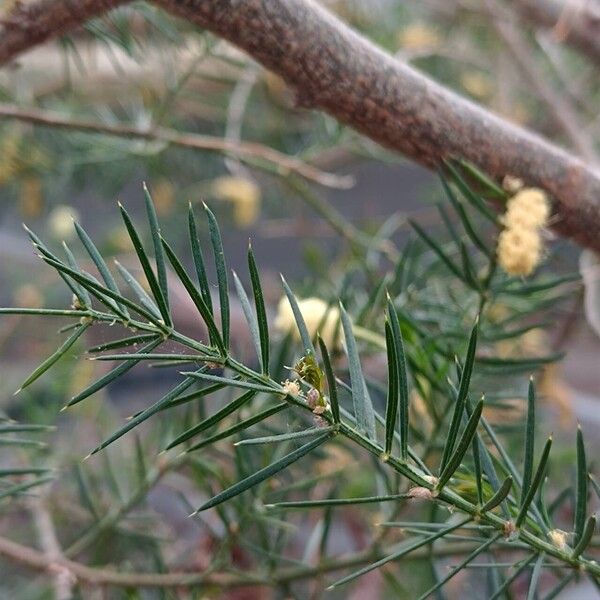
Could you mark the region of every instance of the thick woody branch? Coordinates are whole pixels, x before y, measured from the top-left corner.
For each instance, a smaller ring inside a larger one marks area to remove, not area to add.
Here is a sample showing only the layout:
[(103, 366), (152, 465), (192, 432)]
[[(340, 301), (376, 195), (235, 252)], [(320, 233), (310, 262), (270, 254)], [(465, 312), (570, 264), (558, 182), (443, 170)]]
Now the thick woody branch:
[[(155, 4), (232, 42), (266, 67), (281, 76), (296, 93), (300, 105), (324, 111), (383, 145), (402, 153), (423, 165), (434, 168), (445, 158), (462, 157), (497, 179), (507, 174), (522, 178), (528, 184), (545, 188), (554, 199), (554, 227), (556, 231), (600, 253), (600, 174), (584, 162), (529, 131), (508, 122), (437, 84), (410, 67), (396, 60), (354, 32), (313, 0), (154, 0)], [(0, 40), (0, 63), (7, 57)]]
[(5, 64), (30, 48), (68, 32), (91, 19), (102, 15), (117, 6), (125, 4), (131, 0), (38, 0), (34, 2), (25, 2), (17, 1), (9, 12), (0, 17), (0, 64)]
[(587, 56), (600, 65), (600, 2), (593, 0), (586, 2), (574, 2), (567, 0), (512, 0), (512, 3), (522, 16), (536, 26), (544, 28), (553, 29), (555, 39), (571, 46)]
[(164, 9), (212, 31), (243, 49), (269, 69), (280, 75), (295, 91), (301, 105), (322, 110), (385, 146), (401, 152), (427, 167), (437, 167), (443, 159), (454, 156), (467, 159), (492, 176), (499, 178), (510, 174), (548, 191), (555, 200), (555, 229), (561, 234), (572, 237), (582, 244), (600, 252), (600, 174), (580, 160), (532, 133), (504, 120), (437, 84), (410, 67), (396, 60), (353, 31), (313, 0), (247, 0), (242, 3), (231, 0), (155, 0)]

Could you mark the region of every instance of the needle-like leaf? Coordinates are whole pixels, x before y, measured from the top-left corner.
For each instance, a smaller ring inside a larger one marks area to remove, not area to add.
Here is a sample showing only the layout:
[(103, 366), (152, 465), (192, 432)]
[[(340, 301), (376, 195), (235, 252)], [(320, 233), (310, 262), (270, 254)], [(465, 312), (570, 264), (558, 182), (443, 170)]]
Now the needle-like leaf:
[(123, 206), (119, 202), (119, 207), (122, 217), (138, 258), (155, 301), (163, 318), (164, 323), (168, 326), (172, 325), (170, 314), (164, 295), (150, 264), (150, 261), (141, 241), (140, 237), (128, 213)]
[(576, 545), (572, 553), (572, 558), (577, 558), (583, 553), (590, 543), (594, 534), (596, 526), (596, 516), (592, 514), (587, 520), (584, 525), (583, 529), (579, 537)]
[(315, 427), (294, 432), (285, 433), (276, 435), (245, 439), (235, 443), (234, 446), (242, 446), (262, 444), (267, 444), (280, 443), (283, 441), (296, 440), (319, 435), (325, 432), (334, 430), (334, 426), (330, 426), (326, 427)]
[(455, 530), (460, 528), (472, 519), (466, 518), (450, 526), (443, 528), (438, 531), (413, 542), (407, 542), (401, 545), (399, 550), (381, 559), (354, 572), (330, 585), (328, 589), (335, 588), (350, 582), (359, 577), (392, 561), (397, 560), (408, 554), (414, 550), (433, 543), (434, 541), (451, 533)]
[(387, 305), (389, 322), (396, 352), (395, 353), (397, 364), (400, 419), (400, 428), (401, 458), (406, 461), (408, 457), (409, 414), (408, 372), (403, 340), (397, 312), (388, 294)]
[[(72, 398), (65, 407), (70, 407), (82, 401), (106, 386), (134, 367), (143, 357), (126, 361), (116, 367), (98, 379)], [(162, 343), (162, 337), (154, 339), (141, 349), (139, 354), (144, 355), (149, 353), (155, 348)]]
[(588, 494), (588, 477), (586, 455), (585, 448), (581, 426), (578, 424), (577, 433), (577, 443), (576, 441), (577, 453), (576, 486), (575, 509), (574, 523), (575, 545), (579, 545), (579, 543), (582, 539), (586, 525)]
[(455, 407), (448, 433), (440, 466), (440, 471), (444, 471), (446, 465), (454, 448), (458, 433), (461, 423), (467, 396), (469, 390), (470, 382), (475, 356), (475, 352), (477, 343), (478, 323), (478, 318), (472, 329), (469, 341), (465, 362), (461, 373), (459, 389), (456, 398)]
[(331, 437), (332, 432), (326, 432), (314, 440), (300, 447), (277, 461), (258, 471), (215, 496), (196, 510), (196, 514), (218, 505), (236, 496), (267, 479), (268, 479), (298, 460), (318, 447)]
[(526, 495), (523, 500), (517, 517), (515, 521), (515, 526), (518, 527), (522, 524), (526, 517), (530, 505), (542, 481), (545, 471), (546, 465), (552, 444), (552, 437), (549, 437), (544, 447), (541, 458), (531, 484)]
[[(91, 306), (91, 299), (89, 293), (82, 287), (76, 282), (72, 281), (72, 283), (75, 289), (75, 293), (81, 305), (87, 307)], [(81, 270), (73, 254), (68, 246), (64, 240), (62, 243), (65, 254), (67, 258), (67, 261), (72, 269), (81, 272)]]
[(398, 370), (396, 350), (390, 325), (386, 320), (385, 327), (386, 344), (387, 350), (388, 376), (388, 388), (385, 420), (386, 424), (385, 439), (385, 453), (389, 456), (392, 452), (392, 448), (396, 427), (399, 398), (398, 387)]
[(166, 405), (179, 396), (193, 384), (194, 380), (192, 377), (186, 377), (183, 381), (152, 405), (132, 418), (124, 425), (106, 439), (89, 454), (92, 455), (97, 453), (118, 439), (161, 410)]
[(453, 568), (442, 578), (424, 593), (420, 596), (418, 600), (424, 600), (429, 597), (442, 587), (453, 577), (467, 566), (471, 561), (484, 552), (501, 537), (502, 533), (497, 533), (465, 557), (457, 566)]
[(21, 385), (15, 394), (19, 392), (26, 387), (35, 381), (49, 369), (59, 360), (64, 356), (77, 340), (86, 330), (89, 326), (88, 324), (78, 325), (76, 330), (69, 336), (57, 350), (43, 361), (25, 380)]
[(169, 305), (168, 286), (166, 268), (161, 238), (160, 228), (154, 204), (146, 183), (144, 181), (143, 186), (145, 205), (149, 223), (155, 255), (156, 268), (158, 283), (168, 312), (169, 310)]
[(530, 378), (529, 382), (528, 393), (527, 416), (525, 430), (524, 458), (523, 477), (521, 496), (521, 505), (522, 505), (532, 482), (535, 447), (535, 411), (536, 405), (535, 388), (533, 378)]
[(305, 353), (315, 355), (315, 352), (311, 337), (308, 332), (304, 318), (301, 312), (296, 298), (283, 276), (281, 276), (282, 284), (292, 310), (299, 333), (302, 341), (303, 347)]
[(342, 304), (340, 302), (341, 319), (345, 338), (349, 369), (353, 403), (357, 426), (359, 431), (371, 439), (375, 440), (375, 419), (373, 406), (366, 385), (350, 318)]
[(131, 346), (136, 346), (141, 343), (153, 341), (157, 338), (156, 334), (141, 334), (139, 335), (131, 336), (102, 343), (87, 349), (87, 352), (91, 354), (105, 351), (118, 349)]
[(206, 430), (219, 423), (228, 416), (246, 404), (254, 398), (256, 394), (255, 390), (250, 390), (228, 404), (203, 421), (179, 435), (176, 439), (169, 443), (166, 449), (168, 450), (188, 440)]
[(142, 286), (136, 279), (122, 264), (115, 260), (114, 263), (125, 282), (127, 283), (144, 307), (150, 311), (157, 319), (161, 319), (162, 316), (158, 308)]
[(278, 413), (290, 407), (290, 405), (284, 401), (250, 417), (204, 440), (189, 448), (186, 452), (191, 452), (213, 444), (220, 440), (225, 439), (256, 424), (261, 422)]
[(475, 434), (483, 408), (484, 402), (482, 398), (476, 405), (470, 417), (467, 422), (466, 426), (453, 454), (449, 458), (443, 471), (441, 472), (436, 488), (440, 491), (450, 479), (456, 470), (462, 463), (462, 461)]
[(493, 510), (496, 507), (503, 502), (510, 492), (512, 485), (513, 481), (512, 477), (508, 476), (504, 481), (500, 487), (492, 497), (481, 507), (480, 512), (483, 513)]
[(537, 596), (537, 591), (545, 554), (544, 552), (541, 552), (538, 557), (533, 569), (531, 577), (527, 594), (526, 600), (534, 600)]
[(261, 348), (261, 342), (258, 323), (256, 316), (253, 310), (246, 292), (236, 272), (232, 271), (235, 288), (247, 323), (258, 359), (260, 363), (261, 369), (264, 369), (263, 358)]
[(227, 352), (225, 343), (220, 334), (214, 321), (212, 314), (206, 305), (202, 296), (196, 288), (185, 269), (172, 249), (163, 238), (162, 242), (168, 258), (175, 271), (179, 278), (199, 312), (206, 325), (212, 340), (214, 340), (222, 356), (225, 356)]
[(197, 229), (194, 212), (190, 202), (188, 213), (188, 228), (193, 258), (201, 294), (206, 305), (210, 313), (213, 314), (213, 310), (212, 299), (206, 271), (204, 258), (200, 244)]
[(265, 504), (265, 508), (274, 509), (305, 509), (338, 506), (350, 506), (354, 505), (384, 502), (391, 502), (399, 500), (410, 499), (412, 496), (408, 493), (383, 496), (360, 497), (352, 498), (336, 498), (320, 500), (315, 500), (288, 502), (282, 502), (270, 504)]
[(218, 223), (213, 213), (205, 203), (204, 208), (207, 216), (211, 242), (216, 270), (220, 304), (222, 331), (222, 338), (225, 348), (229, 349), (230, 323), (230, 309), (227, 271), (221, 235)]
[(449, 269), (459, 280), (463, 281), (466, 279), (460, 269), (444, 251), (439, 244), (435, 241), (416, 223), (410, 220), (409, 221), (410, 224), (419, 236), (433, 251)]
[(248, 263), (256, 310), (256, 314), (258, 325), (258, 330), (260, 338), (260, 352), (263, 374), (268, 375), (269, 369), (269, 338), (268, 325), (264, 300), (263, 292), (257, 265), (254, 256), (251, 245), (248, 246)]
[(318, 342), (323, 360), (324, 369), (328, 384), (329, 398), (333, 419), (335, 423), (340, 423), (340, 410), (336, 383), (327, 347), (319, 335), (318, 338)]
[[(89, 255), (99, 272), (107, 287), (116, 294), (121, 294), (114, 279), (106, 263), (94, 243), (82, 227), (77, 222), (73, 222), (78, 236)], [(127, 316), (128, 314), (127, 308), (118, 302), (117, 303), (121, 312)]]

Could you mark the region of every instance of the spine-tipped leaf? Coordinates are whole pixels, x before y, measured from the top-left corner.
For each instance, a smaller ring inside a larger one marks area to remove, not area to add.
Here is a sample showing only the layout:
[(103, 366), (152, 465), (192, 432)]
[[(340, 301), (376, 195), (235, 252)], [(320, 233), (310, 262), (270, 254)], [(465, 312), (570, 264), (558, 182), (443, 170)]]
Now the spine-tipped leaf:
[(68, 337), (58, 349), (41, 363), (25, 380), (21, 385), (18, 391), (20, 391), (35, 381), (48, 370), (65, 355), (77, 340), (85, 331), (89, 325), (79, 325), (75, 331)]
[[(94, 243), (82, 227), (77, 222), (73, 222), (78, 236), (89, 255), (99, 272), (107, 287), (116, 294), (120, 294), (118, 287), (106, 263)], [(128, 314), (127, 308), (121, 304), (117, 302), (118, 307), (123, 314), (127, 316)]]
[(229, 348), (230, 326), (230, 311), (228, 281), (227, 271), (221, 235), (217, 221), (211, 210), (204, 203), (204, 208), (207, 216), (211, 242), (216, 270), (220, 304), (222, 332), (222, 338), (225, 348)]
[(260, 352), (263, 374), (268, 375), (269, 369), (269, 337), (268, 326), (264, 298), (257, 265), (255, 259), (251, 246), (248, 247), (248, 263), (253, 292), (256, 311), (256, 316), (258, 324), (258, 329), (260, 340)]
[(158, 283), (161, 290), (166, 307), (168, 312), (169, 308), (168, 285), (166, 268), (161, 239), (160, 228), (154, 204), (146, 183), (143, 186), (145, 205), (149, 223), (152, 239), (155, 256), (156, 268)]
[(304, 318), (300, 309), (296, 298), (291, 289), (283, 277), (281, 276), (283, 287), (293, 313), (296, 324), (302, 341), (304, 352), (307, 354), (315, 354), (315, 352), (311, 337), (308, 331)]
[(169, 327), (172, 323), (168, 307), (163, 293), (152, 268), (147, 254), (144, 248), (139, 235), (129, 215), (123, 206), (119, 204), (120, 211), (127, 230), (147, 280), (149, 286), (163, 319), (164, 323)]
[(575, 540), (577, 545), (582, 538), (586, 524), (588, 493), (588, 481), (587, 464), (585, 448), (581, 426), (578, 426), (576, 443), (577, 447), (576, 496), (574, 524)]
[(528, 392), (528, 403), (526, 424), (525, 431), (524, 458), (523, 476), (521, 498), (521, 506), (532, 483), (535, 446), (535, 403), (536, 405), (535, 388), (533, 378), (530, 378)]
[(440, 471), (443, 471), (453, 451), (462, 419), (467, 396), (469, 389), (472, 371), (475, 358), (475, 354), (477, 342), (478, 324), (478, 318), (472, 330), (469, 341), (465, 363), (461, 371), (460, 384), (456, 399), (455, 406), (440, 466)]
[(531, 484), (524, 498), (515, 522), (516, 527), (519, 527), (524, 521), (527, 515), (528, 510), (533, 500), (536, 493), (541, 485), (552, 444), (552, 437), (549, 437), (544, 447), (541, 458)]
[(464, 457), (474, 437), (483, 409), (484, 401), (482, 398), (477, 404), (468, 420), (462, 435), (453, 454), (450, 457), (444, 469), (441, 473), (436, 488), (440, 491), (450, 479), (456, 470), (462, 463)]
[(335, 423), (340, 423), (340, 410), (337, 390), (337, 386), (334, 375), (328, 350), (320, 336), (318, 336), (318, 342), (323, 360), (324, 369), (327, 381), (329, 394), (329, 398), (333, 419)]
[(596, 525), (597, 520), (595, 515), (591, 515), (587, 520), (584, 525), (582, 532), (574, 549), (572, 553), (572, 558), (578, 558), (586, 549), (589, 545), (592, 540), (593, 535), (595, 531)]
[(300, 447), (277, 461), (258, 471), (227, 489), (217, 495), (201, 506), (196, 512), (201, 512), (218, 505), (240, 494), (254, 486), (273, 476), (315, 449), (324, 443), (333, 434), (330, 432), (326, 432), (314, 440)]
[(206, 305), (202, 296), (198, 291), (176, 255), (167, 242), (163, 238), (162, 242), (167, 256), (172, 266), (199, 312), (207, 327), (211, 339), (214, 340), (222, 355), (226, 355), (226, 349), (225, 344), (219, 332), (215, 323), (211, 312)]
[(210, 291), (203, 253), (200, 245), (194, 213), (191, 203), (190, 202), (188, 213), (188, 228), (193, 259), (195, 267), (201, 294), (208, 309), (213, 315), (213, 310), (212, 299)]
[(401, 330), (397, 313), (391, 299), (388, 294), (388, 315), (394, 344), (398, 378), (399, 407), (400, 417), (400, 430), (401, 456), (404, 461), (408, 458), (409, 411), (408, 373), (406, 357)]
[(392, 453), (392, 448), (396, 426), (399, 399), (398, 388), (398, 372), (396, 350), (390, 325), (387, 321), (385, 324), (385, 331), (387, 352), (388, 372), (388, 385), (387, 400), (385, 422), (385, 452), (388, 456)]
[(361, 365), (356, 342), (352, 328), (352, 323), (344, 307), (340, 303), (342, 325), (345, 339), (347, 352), (353, 403), (357, 426), (359, 431), (371, 439), (375, 439), (375, 420), (374, 411), (370, 397), (368, 393)]
[(503, 502), (510, 492), (512, 486), (513, 480), (510, 476), (505, 479), (500, 487), (496, 492), (480, 509), (482, 513), (484, 513), (492, 510)]

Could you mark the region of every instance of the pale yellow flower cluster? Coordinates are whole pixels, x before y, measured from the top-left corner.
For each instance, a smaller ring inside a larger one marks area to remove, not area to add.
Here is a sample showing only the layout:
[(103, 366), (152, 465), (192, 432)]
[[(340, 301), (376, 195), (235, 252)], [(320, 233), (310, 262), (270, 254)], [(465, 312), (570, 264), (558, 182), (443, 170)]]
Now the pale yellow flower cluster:
[(504, 230), (500, 233), (497, 250), (498, 260), (500, 265), (507, 274), (518, 276), (525, 276), (530, 274), (541, 260), (543, 245), (541, 235), (541, 230), (545, 225), (549, 216), (550, 208), (545, 191), (535, 188), (523, 188), (514, 195), (507, 203), (507, 209), (503, 218)]
[[(340, 314), (338, 306), (330, 306), (320, 298), (312, 297), (297, 301), (304, 320), (309, 334), (313, 339), (318, 332), (328, 348), (332, 349), (338, 347), (341, 335)], [(291, 307), (287, 298), (283, 296), (278, 305), (277, 315), (274, 324), (278, 330), (285, 333), (292, 331), (295, 338), (299, 340), (300, 336)]]
[(254, 224), (260, 215), (261, 199), (261, 191), (258, 185), (249, 179), (243, 177), (231, 176), (221, 176), (212, 181), (211, 186), (211, 191), (214, 196), (222, 200), (230, 202), (233, 208), (233, 217), (236, 224), (242, 228), (247, 228)]

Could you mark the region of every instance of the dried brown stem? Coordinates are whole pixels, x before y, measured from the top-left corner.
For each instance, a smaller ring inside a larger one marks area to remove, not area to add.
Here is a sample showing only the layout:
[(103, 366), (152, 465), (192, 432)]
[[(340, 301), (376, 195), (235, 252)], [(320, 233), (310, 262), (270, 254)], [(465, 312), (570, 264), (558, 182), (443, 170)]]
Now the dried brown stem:
[(520, 14), (536, 26), (553, 29), (554, 37), (557, 41), (566, 43), (587, 56), (600, 65), (600, 3), (596, 0), (585, 2), (574, 2), (570, 0), (512, 0), (512, 4), (518, 10)]
[(200, 150), (223, 152), (247, 159), (257, 159), (270, 163), (280, 175), (294, 173), (324, 186), (338, 188), (349, 188), (352, 184), (352, 177), (340, 176), (322, 171), (296, 158), (279, 152), (267, 146), (258, 143), (224, 139), (219, 137), (183, 132), (163, 127), (154, 127), (147, 129), (140, 129), (126, 124), (112, 125), (94, 121), (62, 116), (54, 112), (29, 108), (25, 109), (14, 105), (0, 104), (0, 118), (8, 118), (48, 127), (69, 129), (114, 136), (163, 142), (172, 145)]
[[(92, 586), (99, 586), (171, 588), (182, 588), (203, 585), (214, 585), (221, 589), (240, 587), (282, 584), (309, 578), (344, 569), (358, 566), (375, 561), (386, 554), (375, 549), (370, 549), (339, 557), (327, 558), (315, 566), (304, 566), (284, 568), (269, 576), (220, 573), (215, 572), (201, 573), (190, 572), (154, 573), (121, 572), (110, 569), (86, 566), (67, 559), (52, 560), (43, 553), (0, 536), (0, 555), (16, 563), (35, 570), (54, 573), (58, 570), (66, 570), (81, 584)], [(465, 554), (474, 548), (473, 544), (466, 542), (458, 542), (444, 545), (434, 550), (434, 556), (453, 556)], [(415, 560), (430, 557), (432, 551), (428, 548), (422, 548), (412, 552), (410, 557)]]

